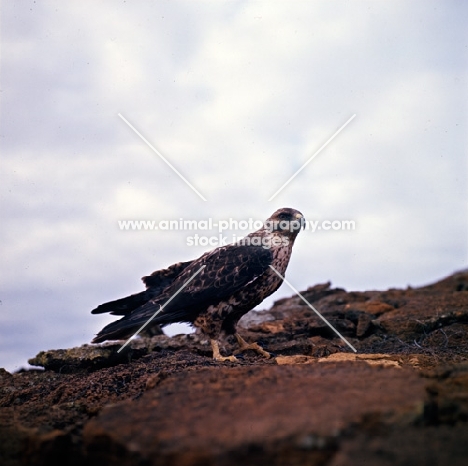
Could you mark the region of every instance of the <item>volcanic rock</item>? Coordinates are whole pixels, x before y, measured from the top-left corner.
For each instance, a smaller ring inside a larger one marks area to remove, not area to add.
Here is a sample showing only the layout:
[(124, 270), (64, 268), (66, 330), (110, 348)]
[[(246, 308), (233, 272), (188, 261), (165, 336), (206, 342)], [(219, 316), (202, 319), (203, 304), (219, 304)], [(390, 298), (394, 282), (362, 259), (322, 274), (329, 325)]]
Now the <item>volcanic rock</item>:
[[(270, 310), (248, 313), (240, 322), (239, 330), (247, 341), (256, 341), (275, 355), (267, 360), (247, 350), (238, 363), (212, 361), (209, 342), (201, 334), (136, 338), (120, 353), (121, 343), (111, 343), (40, 352), (30, 363), (43, 369), (10, 373), (0, 368), (0, 464), (5, 465), (202, 465), (344, 465), (463, 465), (468, 457), (468, 272), (460, 272), (427, 287), (351, 293), (324, 283), (300, 292), (307, 302), (296, 296), (279, 300)], [(224, 340), (224, 352), (236, 351), (235, 341)], [(315, 312), (311, 305), (346, 339), (341, 339)]]

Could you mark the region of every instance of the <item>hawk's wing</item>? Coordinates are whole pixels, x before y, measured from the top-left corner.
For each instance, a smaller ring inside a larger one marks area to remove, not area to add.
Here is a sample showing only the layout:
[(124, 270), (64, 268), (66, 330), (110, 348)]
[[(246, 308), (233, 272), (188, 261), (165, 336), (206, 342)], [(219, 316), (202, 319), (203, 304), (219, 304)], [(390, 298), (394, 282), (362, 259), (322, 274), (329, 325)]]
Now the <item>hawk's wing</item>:
[[(248, 246), (236, 244), (218, 248), (202, 256), (188, 265), (182, 272), (161, 295), (138, 308), (123, 318), (104, 327), (94, 340), (94, 342), (120, 338), (132, 328), (137, 329), (146, 322), (170, 299), (177, 294), (151, 324), (164, 324), (183, 321), (191, 322), (195, 319), (200, 311), (212, 304), (216, 304), (223, 300), (227, 300), (244, 286), (253, 281), (264, 273), (272, 262), (273, 258), (271, 250), (260, 246)], [(184, 284), (199, 271), (192, 281), (180, 291)]]
[[(179, 275), (168, 288), (164, 290), (163, 294), (169, 297), (176, 293), (195, 273), (200, 271), (195, 277), (177, 296), (174, 300), (177, 307), (193, 306), (217, 301), (228, 298), (243, 287), (261, 275), (267, 270), (273, 259), (271, 250), (258, 246), (234, 245), (236, 244), (218, 248), (205, 254), (196, 260)], [(204, 269), (200, 270), (203, 265)]]
[(151, 275), (142, 277), (142, 281), (143, 281), (147, 288), (156, 288), (161, 291), (172, 283), (177, 276), (181, 274), (193, 261), (188, 261), (186, 262), (180, 262), (173, 265), (165, 269), (159, 270), (152, 273)]

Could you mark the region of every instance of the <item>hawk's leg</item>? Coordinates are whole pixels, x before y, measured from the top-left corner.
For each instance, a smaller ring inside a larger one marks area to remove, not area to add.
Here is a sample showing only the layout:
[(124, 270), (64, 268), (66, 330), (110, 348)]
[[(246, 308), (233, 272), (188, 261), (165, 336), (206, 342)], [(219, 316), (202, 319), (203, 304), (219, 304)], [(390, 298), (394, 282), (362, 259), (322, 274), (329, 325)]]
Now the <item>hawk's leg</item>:
[(261, 346), (256, 343), (247, 343), (238, 333), (234, 333), (240, 348), (240, 352), (248, 349), (253, 350), (258, 353), (267, 358), (271, 357), (270, 353), (264, 350)]
[(220, 354), (218, 341), (214, 339), (210, 339), (211, 346), (213, 351), (213, 359), (217, 361), (222, 361), (238, 362), (238, 360), (235, 356), (231, 355), (231, 356), (224, 357)]

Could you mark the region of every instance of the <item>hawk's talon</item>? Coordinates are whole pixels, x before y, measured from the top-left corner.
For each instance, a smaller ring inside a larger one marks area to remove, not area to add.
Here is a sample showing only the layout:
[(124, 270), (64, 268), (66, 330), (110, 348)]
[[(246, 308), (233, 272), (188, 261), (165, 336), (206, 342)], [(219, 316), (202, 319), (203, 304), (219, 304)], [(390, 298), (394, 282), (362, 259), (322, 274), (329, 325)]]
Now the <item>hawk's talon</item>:
[(268, 359), (272, 357), (272, 355), (268, 352), (264, 350), (261, 346), (254, 342), (255, 343), (248, 343), (237, 333), (236, 332), (235, 336), (240, 347), (240, 348), (238, 352), (242, 352), (246, 350), (252, 350), (256, 352), (264, 357)]
[(225, 361), (232, 362), (239, 362), (238, 358), (235, 358), (237, 357), (233, 355), (225, 357), (224, 357), (220, 355), (218, 357), (214, 357), (214, 360), (218, 362), (227, 362)]
[(213, 359), (216, 361), (223, 362), (227, 361), (232, 362), (238, 362), (238, 359), (233, 355), (225, 357), (220, 354), (218, 341), (214, 339), (210, 339), (211, 346), (213, 351)]

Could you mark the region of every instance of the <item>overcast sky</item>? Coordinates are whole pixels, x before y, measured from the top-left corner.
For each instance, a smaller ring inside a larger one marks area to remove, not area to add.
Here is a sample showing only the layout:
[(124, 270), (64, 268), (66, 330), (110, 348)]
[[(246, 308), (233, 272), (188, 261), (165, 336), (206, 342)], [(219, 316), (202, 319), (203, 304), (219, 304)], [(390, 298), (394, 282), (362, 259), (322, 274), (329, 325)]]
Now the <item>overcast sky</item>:
[[(355, 231), (301, 231), (286, 276), (297, 289), (328, 281), (349, 291), (425, 285), (467, 266), (467, 4), (457, 1), (279, 1), (131, 2), (77, 1), (1, 2), (1, 211), (0, 366), (15, 371), (39, 351), (87, 343), (112, 317), (89, 314), (97, 304), (142, 290), (141, 276), (179, 261), (195, 258), (210, 248), (187, 246), (188, 236), (207, 231), (121, 231), (118, 220), (223, 219), (266, 219), (276, 208), (288, 206), (300, 210), (308, 220), (354, 220)], [(269, 198), (354, 114), (355, 118), (270, 202)], [(206, 203), (125, 123), (120, 114), (206, 199)], [(293, 292), (285, 284), (262, 308)]]

